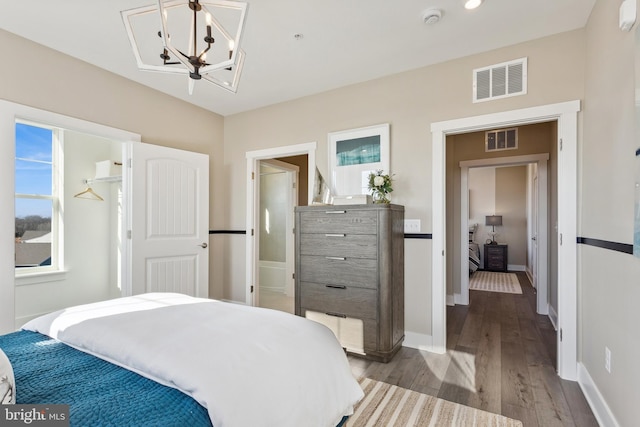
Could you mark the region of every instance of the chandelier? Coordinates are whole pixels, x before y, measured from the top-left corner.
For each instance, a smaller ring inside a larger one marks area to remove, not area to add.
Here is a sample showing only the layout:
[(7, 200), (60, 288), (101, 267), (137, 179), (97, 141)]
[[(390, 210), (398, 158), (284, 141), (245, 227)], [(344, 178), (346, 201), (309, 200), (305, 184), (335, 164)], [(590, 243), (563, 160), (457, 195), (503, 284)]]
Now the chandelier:
[(174, 0), (168, 1), (158, 0), (157, 4), (120, 12), (122, 16), (139, 70), (188, 75), (188, 93), (193, 94), (195, 82), (204, 79), (220, 87), (235, 93), (242, 70), (245, 54), (240, 47), (248, 4), (240, 1), (218, 0)]

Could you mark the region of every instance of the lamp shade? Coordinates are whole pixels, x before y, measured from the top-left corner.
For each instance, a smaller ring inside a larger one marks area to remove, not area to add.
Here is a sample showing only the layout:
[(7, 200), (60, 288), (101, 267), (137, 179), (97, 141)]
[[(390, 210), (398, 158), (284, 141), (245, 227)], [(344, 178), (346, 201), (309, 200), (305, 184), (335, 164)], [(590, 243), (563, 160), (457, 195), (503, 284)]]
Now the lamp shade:
[(490, 226), (501, 226), (502, 224), (502, 216), (500, 215), (492, 215), (490, 216), (486, 216), (486, 221), (485, 225)]

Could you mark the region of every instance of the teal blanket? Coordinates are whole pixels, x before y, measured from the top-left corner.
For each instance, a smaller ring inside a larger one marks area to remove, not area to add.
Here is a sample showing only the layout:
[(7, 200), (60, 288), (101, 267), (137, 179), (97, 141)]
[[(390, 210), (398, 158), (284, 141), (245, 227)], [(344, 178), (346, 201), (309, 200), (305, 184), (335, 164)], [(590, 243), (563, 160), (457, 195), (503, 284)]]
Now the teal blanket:
[(21, 331), (0, 336), (0, 348), (6, 353), (14, 369), (16, 385), (16, 404), (68, 404), (70, 408), (70, 425), (80, 427), (101, 426), (143, 426), (184, 427), (212, 426), (207, 410), (190, 397), (178, 390), (157, 383), (131, 371), (75, 349), (41, 334), (28, 331)]

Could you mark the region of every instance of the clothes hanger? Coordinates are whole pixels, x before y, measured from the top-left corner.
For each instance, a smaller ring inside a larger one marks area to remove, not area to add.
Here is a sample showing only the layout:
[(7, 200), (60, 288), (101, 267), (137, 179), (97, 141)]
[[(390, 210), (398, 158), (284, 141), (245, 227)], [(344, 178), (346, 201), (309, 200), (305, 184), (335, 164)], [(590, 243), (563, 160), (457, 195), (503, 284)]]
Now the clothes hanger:
[(74, 195), (74, 197), (92, 200), (104, 201), (104, 199), (94, 191), (91, 187), (87, 187), (85, 190)]

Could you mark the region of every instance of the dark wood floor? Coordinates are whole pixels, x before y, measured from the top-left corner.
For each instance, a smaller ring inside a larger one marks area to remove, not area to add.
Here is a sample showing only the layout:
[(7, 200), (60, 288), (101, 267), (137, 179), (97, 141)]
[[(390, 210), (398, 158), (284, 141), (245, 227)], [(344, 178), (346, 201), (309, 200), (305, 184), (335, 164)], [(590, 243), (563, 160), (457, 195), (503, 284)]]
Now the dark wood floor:
[(384, 364), (349, 356), (353, 374), (393, 384), (458, 403), (521, 420), (525, 427), (575, 426), (585, 427), (598, 425), (577, 383), (560, 379), (556, 373), (556, 333), (548, 317), (536, 314), (536, 296), (526, 274), (517, 272), (523, 291), (523, 295), (476, 291), (470, 291), (470, 306), (447, 307), (447, 354), (439, 355), (403, 347), (390, 363)]

